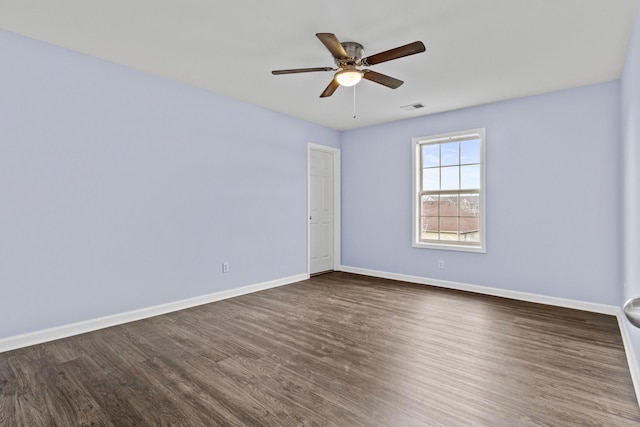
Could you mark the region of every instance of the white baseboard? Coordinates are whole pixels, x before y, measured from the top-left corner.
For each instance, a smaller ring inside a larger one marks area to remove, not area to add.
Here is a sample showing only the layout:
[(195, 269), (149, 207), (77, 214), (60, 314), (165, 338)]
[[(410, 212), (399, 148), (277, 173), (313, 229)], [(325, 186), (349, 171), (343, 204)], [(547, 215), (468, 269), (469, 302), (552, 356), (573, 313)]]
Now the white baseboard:
[(636, 396), (640, 406), (640, 366), (638, 362), (630, 336), (628, 328), (629, 323), (622, 309), (620, 307), (616, 316), (618, 321), (627, 360)]
[(482, 294), (563, 307), (616, 316), (619, 326), (631, 377), (638, 402), (640, 407), (640, 367), (629, 335), (626, 318), (621, 308), (616, 306), (581, 301), (547, 296), (543, 295), (503, 289), (428, 278), (373, 270), (347, 266), (340, 266), (340, 271), (419, 284), (429, 285), (443, 288), (473, 292)]
[(308, 273), (289, 277), (223, 291), (201, 296), (126, 312), (61, 326), (6, 338), (0, 339), (0, 353), (20, 348), (55, 340), (101, 329), (164, 314), (251, 293), (285, 285), (308, 279)]
[[(64, 338), (105, 328), (160, 315), (255, 292), (285, 285), (308, 279), (308, 273), (256, 284), (141, 309), (47, 329), (11, 337), (0, 339), (0, 353), (20, 348)], [(335, 270), (345, 272), (446, 288), (551, 305), (613, 315), (617, 318), (636, 395), (640, 405), (640, 369), (628, 331), (626, 318), (619, 307), (521, 292), (421, 277), (379, 271), (341, 265)]]
[(582, 301), (548, 296), (543, 295), (503, 289), (429, 278), (373, 270), (347, 266), (342, 265), (340, 271), (369, 276), (434, 286), (449, 289), (466, 291), (488, 295), (544, 304), (587, 311), (603, 314), (616, 315), (620, 308), (616, 306)]

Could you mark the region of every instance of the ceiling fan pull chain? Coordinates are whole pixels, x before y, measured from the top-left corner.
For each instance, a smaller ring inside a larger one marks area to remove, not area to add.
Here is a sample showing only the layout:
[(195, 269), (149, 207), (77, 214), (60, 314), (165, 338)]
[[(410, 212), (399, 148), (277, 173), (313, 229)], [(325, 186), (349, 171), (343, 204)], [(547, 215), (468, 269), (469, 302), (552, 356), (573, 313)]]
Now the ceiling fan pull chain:
[(353, 88), (353, 119), (357, 118), (356, 117), (356, 85), (354, 85)]

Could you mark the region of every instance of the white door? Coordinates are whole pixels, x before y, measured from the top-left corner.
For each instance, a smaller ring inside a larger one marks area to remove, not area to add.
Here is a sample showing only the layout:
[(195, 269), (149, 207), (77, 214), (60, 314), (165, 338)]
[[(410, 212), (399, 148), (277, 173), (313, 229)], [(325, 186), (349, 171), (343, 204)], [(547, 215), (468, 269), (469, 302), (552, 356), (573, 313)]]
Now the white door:
[(334, 153), (312, 149), (310, 149), (309, 174), (309, 250), (309, 256), (310, 274), (333, 270), (334, 266), (334, 160)]

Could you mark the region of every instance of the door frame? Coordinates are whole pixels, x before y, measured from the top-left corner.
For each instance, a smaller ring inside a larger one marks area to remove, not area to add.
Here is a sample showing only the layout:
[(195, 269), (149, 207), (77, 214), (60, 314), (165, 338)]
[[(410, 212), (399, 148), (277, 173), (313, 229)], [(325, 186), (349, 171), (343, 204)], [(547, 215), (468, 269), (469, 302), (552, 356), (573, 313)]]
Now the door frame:
[(333, 271), (340, 271), (341, 265), (341, 191), (340, 193), (341, 185), (340, 179), (341, 175), (340, 168), (340, 149), (332, 147), (312, 143), (308, 143), (307, 146), (307, 243), (307, 276), (310, 276), (310, 255), (311, 251), (310, 247), (311, 243), (310, 223), (309, 218), (311, 210), (311, 184), (309, 179), (311, 170), (311, 150), (326, 152), (333, 154), (333, 193), (334, 197), (333, 210), (334, 234), (333, 239), (334, 243), (333, 254)]

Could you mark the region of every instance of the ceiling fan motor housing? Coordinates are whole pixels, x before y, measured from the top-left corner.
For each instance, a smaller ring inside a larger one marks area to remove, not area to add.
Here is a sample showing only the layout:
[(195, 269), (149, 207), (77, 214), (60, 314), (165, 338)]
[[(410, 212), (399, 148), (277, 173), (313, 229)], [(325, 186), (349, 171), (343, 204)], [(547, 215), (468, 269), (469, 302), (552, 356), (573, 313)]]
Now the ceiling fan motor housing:
[(342, 68), (346, 65), (358, 65), (364, 54), (364, 49), (362, 45), (358, 43), (354, 42), (343, 42), (341, 44), (345, 51), (347, 55), (347, 59), (341, 59), (335, 58), (335, 64)]

